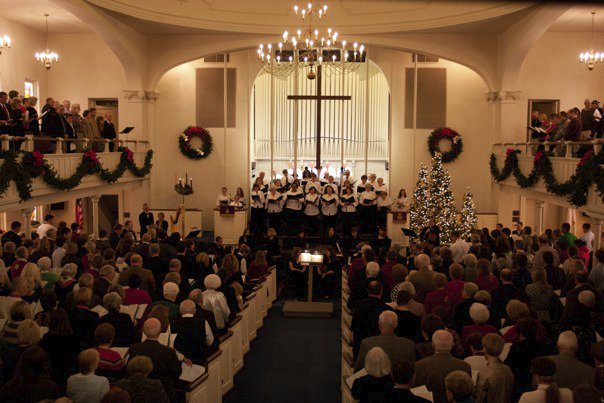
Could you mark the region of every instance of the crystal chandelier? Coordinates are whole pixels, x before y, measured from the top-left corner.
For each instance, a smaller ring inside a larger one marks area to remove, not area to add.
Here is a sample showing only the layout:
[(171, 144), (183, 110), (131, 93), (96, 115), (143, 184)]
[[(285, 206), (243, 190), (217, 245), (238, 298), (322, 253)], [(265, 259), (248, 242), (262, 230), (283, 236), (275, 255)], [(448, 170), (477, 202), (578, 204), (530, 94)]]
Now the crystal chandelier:
[(260, 44), (257, 51), (259, 60), (264, 66), (264, 70), (272, 74), (283, 76), (287, 76), (302, 66), (306, 69), (306, 77), (311, 81), (317, 77), (316, 69), (320, 66), (324, 73), (342, 73), (357, 70), (366, 57), (365, 46), (356, 42), (351, 43), (340, 39), (338, 33), (330, 28), (326, 30), (317, 27), (318, 22), (323, 20), (328, 11), (328, 5), (317, 6), (310, 0), (306, 7), (302, 8), (297, 5), (293, 6), (294, 13), (301, 18), (303, 24), (307, 24), (306, 28), (298, 29), (293, 33), (286, 31), (282, 34), (283, 40), (275, 45), (270, 43), (266, 45)]
[(11, 47), (11, 39), (9, 36), (5, 35), (1, 37), (0, 38), (0, 53), (1, 55), (2, 51)]
[(594, 40), (593, 41), (594, 35), (594, 20), (596, 12), (592, 11), (591, 13), (592, 17), (591, 42), (591, 50), (587, 51), (580, 54), (580, 62), (585, 63), (590, 71), (594, 69), (596, 63), (604, 61), (604, 52), (595, 52), (593, 44)]
[(46, 22), (46, 41), (47, 43), (46, 50), (42, 52), (37, 52), (35, 55), (37, 61), (40, 62), (48, 71), (52, 67), (53, 63), (58, 63), (59, 55), (55, 52), (50, 52), (48, 45), (48, 20), (49, 14), (45, 14)]

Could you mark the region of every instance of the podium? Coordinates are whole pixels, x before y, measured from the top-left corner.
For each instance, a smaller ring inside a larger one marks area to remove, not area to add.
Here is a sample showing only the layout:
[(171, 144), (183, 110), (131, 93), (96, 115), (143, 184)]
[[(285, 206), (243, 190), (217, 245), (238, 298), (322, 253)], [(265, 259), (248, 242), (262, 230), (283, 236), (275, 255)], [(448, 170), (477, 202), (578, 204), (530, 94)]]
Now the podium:
[(214, 208), (214, 236), (222, 236), (224, 244), (231, 245), (237, 245), (239, 238), (243, 233), (247, 225), (247, 209), (238, 209), (233, 206), (220, 206), (220, 208)]
[(387, 215), (387, 229), (388, 235), (394, 244), (397, 244), (404, 247), (410, 246), (409, 237), (403, 235), (401, 228), (409, 228), (410, 215), (408, 211), (390, 211)]

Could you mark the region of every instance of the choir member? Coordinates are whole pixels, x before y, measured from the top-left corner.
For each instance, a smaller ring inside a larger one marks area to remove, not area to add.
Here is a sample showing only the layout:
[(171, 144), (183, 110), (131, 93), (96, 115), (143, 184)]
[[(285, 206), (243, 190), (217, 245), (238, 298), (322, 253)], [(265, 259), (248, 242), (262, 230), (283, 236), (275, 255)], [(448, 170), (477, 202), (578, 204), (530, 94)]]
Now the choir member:
[(258, 176), (257, 181), (259, 180), (262, 185), (261, 184), (261, 189), (262, 191), (266, 191), (266, 188), (267, 190), (270, 183), (270, 181), (269, 179), (265, 177), (265, 173), (264, 171), (260, 171)]
[(259, 186), (259, 190), (265, 193), (267, 192), (268, 188), (266, 187), (262, 178), (259, 177), (254, 181), (254, 185), (258, 185)]
[[(362, 175), (361, 178), (361, 183), (357, 184), (356, 191), (357, 195), (359, 195), (365, 191), (368, 183), (367, 179), (368, 179), (367, 175)], [(371, 191), (373, 188), (373, 187), (370, 183), (369, 185), (371, 186)]]
[(266, 219), (265, 214), (265, 208), (266, 206), (264, 193), (260, 191), (259, 185), (254, 184), (251, 194), (251, 201), (250, 205), (251, 209), (250, 214), (250, 219), (251, 229), (254, 234), (258, 235), (264, 233), (264, 224)]
[(359, 202), (362, 207), (361, 212), (361, 217), (363, 228), (363, 232), (368, 233), (373, 233), (375, 225), (376, 219), (377, 201), (377, 197), (374, 191), (372, 189), (373, 187), (368, 181), (365, 185), (365, 191), (362, 192), (359, 197)]
[(398, 196), (394, 201), (392, 210), (397, 211), (408, 211), (410, 205), (410, 201), (409, 197), (408, 197), (405, 189), (400, 189)]
[(388, 189), (386, 184), (384, 184), (383, 178), (378, 178), (377, 181), (376, 185), (374, 187), (374, 191), (375, 191), (377, 196), (380, 196), (381, 192), (388, 192)]
[(324, 228), (335, 227), (336, 223), (336, 215), (338, 211), (339, 199), (336, 190), (337, 188), (330, 184), (327, 184), (324, 189), (324, 193), (321, 197), (321, 212), (323, 216), (324, 222)]
[(156, 226), (165, 232), (169, 231), (168, 230), (168, 223), (165, 219), (165, 216), (163, 212), (159, 212), (158, 215), (158, 219), (155, 223)]
[(305, 283), (305, 275), (307, 267), (301, 265), (300, 261), (301, 253), (301, 249), (298, 247), (294, 247), (292, 254), (288, 261), (288, 279), (292, 282), (295, 287), (298, 294), (303, 294), (304, 287)]
[(281, 228), (281, 219), (282, 211), (284, 203), (284, 195), (276, 191), (276, 186), (272, 185), (266, 199), (266, 207), (268, 220), (268, 224), (270, 228), (279, 229)]
[(316, 233), (318, 229), (318, 218), (320, 213), (319, 206), (320, 201), (320, 197), (317, 193), (317, 189), (313, 186), (311, 186), (308, 193), (305, 198), (305, 207), (304, 211), (305, 219), (305, 227), (309, 233)]
[(392, 204), (392, 200), (388, 195), (386, 191), (382, 191), (377, 199), (377, 222), (378, 226), (385, 227), (387, 220), (387, 214)]
[(310, 193), (310, 188), (313, 187), (316, 189), (317, 193), (322, 193), (322, 187), (320, 182), (317, 178), (316, 175), (311, 175), (311, 176), (305, 187), (305, 193)]
[(285, 197), (286, 198), (285, 205), (285, 217), (288, 223), (287, 227), (289, 234), (297, 233), (300, 225), (302, 209), (304, 201), (304, 194), (297, 181), (294, 181), (289, 191), (286, 192)]
[(342, 225), (342, 232), (344, 236), (348, 236), (350, 232), (353, 222), (357, 214), (357, 210), (358, 202), (357, 197), (354, 195), (352, 186), (347, 186), (344, 190), (343, 194), (340, 198), (341, 211)]
[(320, 176), (321, 178), (325, 177), (325, 173), (326, 174), (329, 176), (336, 176), (336, 172), (334, 168), (330, 166), (330, 162), (328, 161), (324, 161), (324, 168), (323, 166), (320, 172)]
[(284, 186), (281, 181), (282, 180), (276, 180), (274, 183), (274, 184), (276, 188), (277, 192), (282, 194), (286, 192), (289, 188), (289, 186)]
[(351, 174), (351, 171), (347, 169), (346, 169), (340, 172), (344, 172), (342, 173), (340, 178), (340, 182), (344, 183), (344, 182), (348, 181), (349, 183), (353, 183), (354, 181), (354, 180)]
[(246, 202), (246, 201), (243, 189), (240, 187), (238, 187), (234, 199), (236, 199), (240, 204), (241, 202), (241, 206), (237, 206), (240, 207), (245, 208), (247, 203)]
[(334, 193), (337, 194), (338, 192), (338, 185), (335, 181), (335, 179), (334, 177), (330, 175), (327, 179), (326, 185), (332, 186), (334, 190)]
[(228, 194), (227, 191), (228, 191), (226, 187), (222, 187), (221, 192), (222, 193), (218, 195), (216, 199), (216, 206), (218, 207), (222, 205), (227, 205), (231, 202), (231, 198)]

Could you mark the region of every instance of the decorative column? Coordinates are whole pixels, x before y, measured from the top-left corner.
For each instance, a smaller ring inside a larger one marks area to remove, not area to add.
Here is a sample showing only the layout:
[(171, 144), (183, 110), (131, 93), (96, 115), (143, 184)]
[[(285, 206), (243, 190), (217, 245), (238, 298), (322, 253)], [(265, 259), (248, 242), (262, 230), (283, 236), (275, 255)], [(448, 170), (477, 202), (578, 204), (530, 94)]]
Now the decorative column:
[(541, 201), (536, 201), (536, 202), (538, 209), (538, 214), (537, 221), (538, 223), (536, 235), (538, 236), (542, 234), (544, 230), (544, 208), (545, 202)]
[(92, 205), (92, 232), (91, 230), (92, 239), (96, 240), (98, 238), (99, 218), (98, 204), (100, 199), (101, 195), (93, 195), (95, 196), (90, 196), (90, 198)]
[(20, 209), (23, 217), (23, 222), (25, 230), (25, 239), (31, 239), (31, 217), (34, 210), (35, 209), (31, 207), (29, 208)]
[[(604, 220), (601, 218), (592, 217), (591, 220), (592, 225), (592, 229), (594, 233), (593, 250), (594, 252), (601, 247), (602, 235), (602, 225), (604, 222)], [(595, 259), (595, 255), (593, 258)]]

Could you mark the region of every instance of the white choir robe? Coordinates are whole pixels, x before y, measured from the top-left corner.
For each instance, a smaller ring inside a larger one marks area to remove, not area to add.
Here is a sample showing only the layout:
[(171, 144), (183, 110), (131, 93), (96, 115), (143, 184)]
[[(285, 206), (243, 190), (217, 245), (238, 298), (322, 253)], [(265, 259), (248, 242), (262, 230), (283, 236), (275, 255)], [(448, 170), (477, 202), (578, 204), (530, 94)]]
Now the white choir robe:
[(286, 198), (285, 205), (286, 208), (292, 210), (300, 211), (302, 209), (303, 203), (303, 197), (299, 199), (291, 199), (287, 197), (290, 196), (296, 196), (301, 195), (303, 196), (303, 190), (299, 189), (294, 192), (294, 191), (290, 189), (285, 195)]
[[(362, 181), (358, 183), (354, 187), (355, 191), (358, 196), (362, 195), (360, 194), (366, 191), (366, 185), (371, 183), (369, 182), (362, 182)], [(372, 188), (373, 190), (373, 185)]]
[(378, 197), (377, 200), (377, 204), (378, 210), (381, 210), (385, 208), (387, 210), (392, 205), (392, 201), (390, 197), (388, 196), (384, 197), (386, 198), (380, 197)]
[[(221, 194), (217, 196), (216, 201), (216, 205), (217, 207), (223, 204), (229, 204), (231, 200), (230, 196), (225, 196)], [(224, 203), (225, 202), (227, 203)]]
[[(339, 199), (335, 193), (330, 195), (325, 193), (321, 198), (321, 211), (323, 215), (328, 216), (332, 216), (336, 215), (338, 211)], [(327, 203), (334, 200), (331, 204)]]
[[(278, 213), (282, 212), (283, 207), (284, 203), (284, 197), (281, 193), (276, 192), (273, 194), (269, 192), (266, 199), (267, 212), (270, 213)], [(270, 201), (272, 200), (273, 202)]]
[[(252, 191), (250, 195), (251, 201), (250, 206), (253, 208), (264, 208), (265, 206), (265, 196), (263, 192), (261, 191)], [(254, 197), (257, 196), (257, 198)]]
[(376, 203), (377, 196), (376, 196), (375, 192), (371, 191), (367, 192), (368, 191), (365, 191), (360, 194), (359, 199), (359, 203), (364, 206), (375, 205)]
[(324, 167), (322, 168), (319, 176), (320, 178), (324, 178), (325, 173), (326, 173), (330, 176), (336, 177), (336, 172), (335, 168), (331, 167)]
[(407, 197), (404, 197), (400, 198), (395, 198), (391, 210), (394, 211), (408, 211), (410, 204), (410, 199)]
[(339, 186), (334, 182), (327, 182), (323, 187), (323, 193), (326, 193), (325, 188), (326, 186), (330, 186), (333, 188), (333, 192), (336, 194), (338, 194), (338, 190)]
[(317, 189), (317, 194), (321, 194), (322, 192), (322, 187), (320, 182), (318, 181), (312, 182), (314, 181), (310, 180), (306, 183), (305, 189), (305, 193), (310, 193), (309, 191), (311, 187), (315, 187), (316, 191)]
[(306, 203), (305, 207), (304, 214), (308, 216), (316, 216), (320, 213), (318, 205), (319, 205), (319, 201), (320, 195), (316, 194), (308, 194), (305, 198)]
[(379, 195), (379, 192), (388, 192), (388, 188), (386, 184), (383, 184), (381, 187), (380, 185), (376, 183), (374, 187), (374, 191)]
[(357, 211), (358, 201), (357, 197), (353, 194), (349, 195), (342, 195), (340, 198), (341, 210), (345, 213), (353, 213)]

